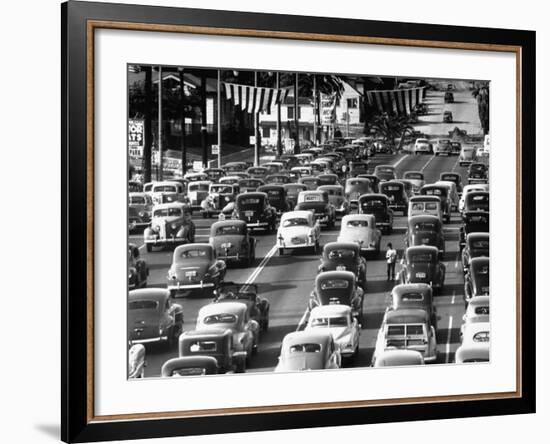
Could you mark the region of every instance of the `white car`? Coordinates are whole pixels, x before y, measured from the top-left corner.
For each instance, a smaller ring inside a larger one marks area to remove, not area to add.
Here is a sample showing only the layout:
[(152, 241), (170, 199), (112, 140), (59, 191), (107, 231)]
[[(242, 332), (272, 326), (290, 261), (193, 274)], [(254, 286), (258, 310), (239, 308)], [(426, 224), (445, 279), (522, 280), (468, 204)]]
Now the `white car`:
[(462, 345), (473, 345), (477, 344), (490, 343), (490, 322), (474, 322), (466, 324), (466, 325), (462, 332)]
[(419, 171), (408, 171), (403, 174), (403, 179), (405, 179), (411, 182), (413, 186), (413, 191), (416, 195), (425, 184), (425, 177), (423, 173)]
[(459, 200), (458, 208), (459, 212), (463, 212), (465, 202), (465, 198), (467, 194), (473, 191), (489, 191), (489, 185), (487, 184), (468, 184), (470, 185), (465, 185), (463, 188), (462, 194)]
[(462, 345), (456, 350), (455, 357), (455, 363), (460, 364), (466, 363), (470, 363), (489, 362), (490, 358), (490, 350), (489, 343), (476, 343), (474, 344), (468, 344)]
[(423, 138), (420, 138), (416, 139), (413, 151), (415, 155), (425, 153), (430, 154), (434, 151), (433, 150), (432, 146), (428, 139)]
[(433, 152), (435, 156), (443, 155), (444, 154), (448, 156), (452, 155), (452, 148), (451, 141), (448, 139), (439, 139), (436, 144), (433, 150)]
[(477, 296), (479, 297), (472, 298), (466, 310), (466, 312), (463, 316), (463, 323), (461, 327), (461, 336), (463, 336), (466, 329), (468, 325), (475, 323), (489, 323), (489, 296)]
[(341, 358), (348, 359), (353, 359), (357, 357), (359, 350), (359, 341), (361, 326), (352, 314), (351, 306), (343, 305), (325, 305), (316, 307), (311, 310), (309, 320), (305, 329), (307, 331), (325, 329), (331, 333), (336, 345), (340, 350)]
[(374, 252), (379, 254), (382, 234), (380, 230), (376, 228), (376, 223), (375, 216), (370, 214), (351, 214), (343, 217), (341, 221), (341, 228), (336, 242), (354, 242), (360, 244), (361, 253)]
[(282, 215), (277, 234), (277, 242), (279, 254), (283, 255), (287, 249), (296, 249), (307, 248), (312, 250), (317, 253), (320, 247), (320, 234), (321, 230), (319, 222), (316, 220), (313, 211), (295, 211), (287, 212)]
[(424, 365), (425, 363), (421, 353), (417, 351), (413, 350), (394, 349), (390, 349), (381, 353), (373, 363), (373, 367), (386, 367), (401, 366), (420, 365)]

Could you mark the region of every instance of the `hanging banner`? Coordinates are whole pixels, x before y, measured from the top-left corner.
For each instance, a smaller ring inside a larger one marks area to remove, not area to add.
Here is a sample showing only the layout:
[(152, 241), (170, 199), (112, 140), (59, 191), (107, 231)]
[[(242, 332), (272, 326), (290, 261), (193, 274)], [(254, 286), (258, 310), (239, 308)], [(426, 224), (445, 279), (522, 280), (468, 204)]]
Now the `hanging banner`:
[(329, 125), (334, 123), (336, 119), (336, 106), (337, 104), (336, 95), (329, 95), (321, 94), (320, 104), (321, 110), (321, 123), (324, 125)]
[(289, 88), (276, 88), (258, 87), (224, 82), (223, 84), (225, 89), (226, 99), (232, 101), (235, 106), (240, 106), (242, 110), (252, 113), (256, 113), (269, 110), (274, 105), (283, 104), (289, 92)]
[(416, 87), (414, 88), (401, 88), (393, 90), (374, 90), (366, 91), (366, 95), (369, 105), (377, 107), (380, 112), (386, 112), (401, 115), (409, 115), (415, 108), (418, 104), (424, 102), (425, 92), (425, 87)]

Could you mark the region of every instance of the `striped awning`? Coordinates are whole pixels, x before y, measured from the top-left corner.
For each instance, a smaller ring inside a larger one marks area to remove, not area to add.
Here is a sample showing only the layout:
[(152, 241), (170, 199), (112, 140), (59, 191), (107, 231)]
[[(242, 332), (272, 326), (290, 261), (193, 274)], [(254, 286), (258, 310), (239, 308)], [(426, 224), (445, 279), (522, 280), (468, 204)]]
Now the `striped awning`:
[(377, 107), (380, 112), (387, 112), (391, 114), (404, 115), (409, 115), (419, 103), (423, 102), (425, 95), (425, 87), (417, 87), (417, 88), (386, 90), (371, 90), (366, 92), (368, 104)]
[(275, 88), (259, 87), (223, 82), (227, 99), (232, 101), (235, 106), (240, 106), (242, 110), (252, 113), (266, 111), (271, 108), (272, 104), (282, 104), (289, 93), (289, 88)]

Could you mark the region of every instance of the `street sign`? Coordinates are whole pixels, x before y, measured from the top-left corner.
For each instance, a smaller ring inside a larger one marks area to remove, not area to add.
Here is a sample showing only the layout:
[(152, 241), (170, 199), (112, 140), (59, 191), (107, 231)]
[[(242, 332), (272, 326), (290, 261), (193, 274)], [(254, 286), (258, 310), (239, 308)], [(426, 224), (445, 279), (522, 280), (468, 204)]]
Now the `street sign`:
[(129, 156), (132, 158), (140, 158), (143, 156), (144, 134), (144, 121), (140, 119), (128, 119), (128, 142)]
[(193, 161), (193, 170), (198, 171), (203, 169), (203, 165), (202, 161)]
[(219, 145), (215, 144), (213, 144), (212, 147), (212, 155), (218, 155), (219, 153)]
[(249, 144), (251, 145), (255, 145), (256, 137), (254, 136), (250, 136), (249, 140)]

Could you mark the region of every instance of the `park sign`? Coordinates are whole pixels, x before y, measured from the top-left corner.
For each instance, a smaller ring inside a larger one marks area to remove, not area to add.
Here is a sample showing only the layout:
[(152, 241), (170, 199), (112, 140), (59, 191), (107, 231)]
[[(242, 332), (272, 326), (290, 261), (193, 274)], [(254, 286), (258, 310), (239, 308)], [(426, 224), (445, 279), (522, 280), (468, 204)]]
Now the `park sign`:
[(128, 119), (128, 144), (129, 156), (132, 158), (142, 158), (143, 154), (144, 140), (144, 121), (141, 119)]

